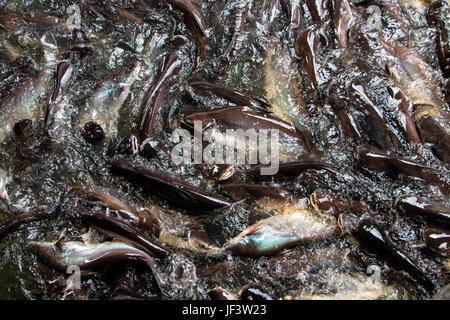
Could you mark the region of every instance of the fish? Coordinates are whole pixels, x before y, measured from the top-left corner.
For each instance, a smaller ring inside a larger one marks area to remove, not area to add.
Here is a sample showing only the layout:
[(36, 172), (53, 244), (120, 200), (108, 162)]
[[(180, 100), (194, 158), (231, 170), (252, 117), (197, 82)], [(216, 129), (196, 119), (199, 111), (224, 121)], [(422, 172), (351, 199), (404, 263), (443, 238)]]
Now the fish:
[(417, 54), (412, 50), (402, 46), (398, 43), (381, 38), (381, 44), (387, 55), (388, 60), (386, 64), (386, 69), (389, 76), (392, 80), (395, 86), (401, 89), (412, 105), (431, 105), (439, 109), (446, 104), (443, 95), (436, 78), (434, 70)]
[(359, 143), (362, 139), (362, 132), (360, 127), (356, 119), (353, 115), (348, 109), (348, 105), (350, 104), (347, 100), (346, 92), (344, 94), (345, 87), (342, 83), (338, 82), (333, 82), (328, 89), (328, 96), (327, 98), (330, 105), (340, 124), (341, 130), (345, 137)]
[(450, 252), (450, 230), (445, 229), (440, 227), (432, 226), (428, 226), (422, 230), (422, 237), (425, 244), (429, 249), (436, 251), (440, 253), (448, 255)]
[(199, 70), (202, 66), (206, 58), (207, 40), (206, 30), (206, 26), (204, 20), (199, 12), (191, 2), (187, 0), (166, 0), (175, 10), (180, 11), (183, 15), (186, 24), (195, 40), (196, 44), (196, 62), (193, 70)]
[(232, 37), (225, 51), (220, 59), (221, 61), (218, 67), (215, 68), (213, 77), (222, 76), (226, 74), (229, 70), (233, 64), (242, 48), (247, 35), (246, 28), (246, 20), (253, 2), (252, 0), (238, 0), (232, 4), (235, 12), (231, 27), (232, 31)]
[(319, 39), (317, 35), (314, 31), (307, 30), (303, 30), (299, 35), (295, 44), (295, 51), (297, 56), (303, 60), (303, 68), (313, 88), (317, 88), (318, 73), (319, 66), (316, 51), (317, 53), (319, 43)]
[(378, 257), (397, 270), (403, 270), (419, 282), (429, 291), (433, 291), (435, 287), (434, 283), (429, 278), (409, 257), (398, 248), (396, 246), (390, 238), (374, 223), (366, 219), (361, 221), (356, 234), (357, 239), (362, 246), (371, 253), (376, 253)]
[(9, 219), (0, 225), (0, 238), (1, 238), (12, 232), (16, 230), (21, 226), (28, 223), (38, 221), (49, 217), (39, 211), (30, 211), (28, 212), (22, 213), (16, 216)]
[(312, 149), (311, 144), (301, 132), (293, 126), (269, 114), (260, 112), (257, 111), (245, 106), (241, 106), (237, 107), (229, 107), (219, 108), (209, 111), (194, 112), (185, 116), (182, 121), (191, 127), (194, 127), (194, 121), (201, 121), (203, 129), (214, 127), (225, 134), (226, 129), (241, 129), (245, 130), (250, 129), (275, 129), (289, 137), (294, 138), (297, 142), (308, 150)]
[(332, 10), (333, 24), (338, 44), (338, 48), (342, 51), (346, 49), (348, 45), (349, 31), (353, 22), (353, 16), (351, 8), (347, 0), (334, 0), (330, 3), (332, 3)]
[(84, 199), (90, 202), (97, 203), (111, 210), (117, 211), (121, 218), (128, 221), (132, 224), (145, 230), (151, 234), (158, 235), (161, 229), (158, 221), (148, 209), (140, 207), (127, 201), (124, 201), (114, 196), (98, 190), (92, 190), (80, 188), (72, 188), (70, 192), (78, 194)]
[[(263, 11), (262, 22), (264, 29), (265, 34), (269, 35), (269, 36), (273, 34), (275, 31), (277, 24), (277, 20), (278, 20), (281, 13), (280, 10), (280, 0), (265, 0), (263, 6)], [(286, 8), (286, 10), (289, 17), (289, 8)]]
[(57, 27), (67, 29), (67, 25), (63, 22), (57, 17), (40, 13), (31, 15), (32, 14), (15, 13), (11, 12), (11, 13), (0, 14), (0, 25), (9, 31), (17, 32), (22, 31), (29, 30), (48, 31), (53, 29)]
[[(278, 165), (278, 171), (277, 176), (296, 176), (307, 170), (326, 170), (330, 172), (335, 173), (339, 171), (338, 167), (332, 164), (326, 163), (321, 161), (311, 160), (296, 160), (298, 161), (280, 162)], [(255, 165), (252, 169), (253, 174), (257, 179), (261, 179), (263, 180), (267, 178), (261, 171), (266, 165), (258, 164), (260, 165)]]
[[(114, 217), (105, 213), (94, 212), (96, 213), (85, 215), (81, 218), (95, 228), (95, 229), (108, 236), (115, 239), (119, 239), (124, 242), (128, 243), (154, 257), (162, 258), (166, 258), (170, 253), (167, 249), (157, 242), (159, 241), (151, 238), (156, 238), (159, 236), (160, 232), (150, 237), (131, 225), (127, 220)], [(143, 230), (147, 232), (151, 230)]]
[(69, 266), (77, 266), (82, 270), (99, 268), (108, 266), (114, 263), (125, 261), (136, 261), (144, 263), (150, 268), (157, 283), (158, 287), (161, 293), (161, 287), (160, 282), (156, 275), (153, 258), (143, 251), (123, 242), (118, 241), (114, 241), (99, 243), (85, 243), (77, 241), (70, 241), (66, 242), (64, 237), (55, 242), (29, 242), (30, 249), (35, 252), (38, 258), (58, 271), (63, 273), (67, 272)]
[(141, 107), (142, 115), (139, 132), (139, 136), (141, 141), (141, 150), (145, 144), (152, 139), (154, 126), (157, 117), (168, 93), (178, 79), (183, 69), (183, 57), (180, 52), (186, 43), (185, 37), (178, 36), (173, 41), (176, 47), (174, 50), (165, 57), (152, 83), (146, 92)]
[(238, 300), (238, 298), (233, 294), (229, 292), (225, 289), (221, 287), (218, 286), (208, 291), (208, 295), (211, 300)]
[(202, 173), (205, 177), (210, 179), (214, 179), (218, 181), (224, 181), (228, 179), (234, 175), (235, 169), (233, 164), (215, 164), (209, 165), (205, 164), (202, 168)]
[(49, 87), (53, 74), (52, 67), (46, 66), (39, 72), (37, 76), (25, 82), (3, 100), (0, 105), (0, 122), (2, 125), (0, 128), (0, 141), (4, 140), (12, 133), (14, 125), (20, 120), (25, 119), (35, 119), (39, 116), (40, 108), (39, 99), (46, 93)]
[(266, 219), (261, 220), (243, 231), (224, 245), (224, 249), (230, 251), (233, 255), (254, 257), (263, 256), (272, 256), (278, 254), (283, 250), (300, 244), (323, 240), (330, 238), (336, 233), (336, 226), (325, 219), (318, 216), (310, 210), (301, 208), (294, 206), (286, 206), (281, 213), (272, 216)]
[(365, 120), (366, 124), (366, 128), (365, 133), (368, 135), (370, 143), (383, 150), (389, 150), (400, 145), (398, 140), (395, 136), (389, 129), (384, 117), (382, 110), (375, 105), (366, 94), (366, 90), (362, 82), (358, 79), (352, 79), (349, 83), (347, 87), (350, 97), (356, 106), (363, 107), (367, 115)]
[(229, 183), (223, 184), (220, 187), (221, 191), (223, 191), (230, 195), (231, 198), (235, 201), (239, 201), (244, 199), (248, 197), (255, 201), (261, 200), (265, 198), (280, 200), (284, 200), (289, 197), (290, 193), (284, 190), (265, 185), (254, 184), (241, 182), (233, 182)]
[(398, 118), (401, 125), (403, 129), (406, 134), (411, 145), (415, 145), (419, 144), (421, 140), (413, 117), (412, 116), (410, 110), (410, 105), (408, 100), (401, 90), (398, 87), (388, 86), (387, 90), (395, 103), (397, 104), (398, 108)]
[(271, 38), (268, 44), (265, 63), (265, 88), (266, 96), (270, 102), (270, 111), (277, 117), (291, 124), (301, 131), (304, 131), (304, 126), (300, 120), (304, 117), (309, 117), (310, 113), (307, 107), (301, 88), (302, 76), (298, 71), (298, 62), (293, 59), (292, 55), (285, 46), (282, 45), (278, 39)]
[(407, 176), (416, 177), (420, 178), (430, 183), (438, 185), (444, 193), (448, 191), (448, 182), (442, 179), (440, 174), (435, 170), (431, 168), (414, 161), (407, 159), (390, 155), (372, 146), (364, 145), (358, 149), (358, 159), (363, 165), (378, 172), (384, 172), (388, 171), (397, 174), (403, 174)]
[(301, 7), (301, 0), (282, 0), (281, 2), (287, 13), (289, 24), (289, 39), (296, 39), (298, 33), (304, 25), (304, 18), (303, 13)]
[(258, 301), (263, 301), (274, 300), (270, 295), (265, 292), (260, 286), (256, 285), (247, 285), (242, 288), (239, 292), (239, 293), (241, 300)]
[(193, 90), (196, 95), (205, 96), (210, 93), (227, 100), (234, 104), (238, 106), (246, 106), (263, 111), (267, 111), (270, 106), (268, 103), (261, 99), (244, 93), (237, 90), (200, 79), (193, 78), (188, 81), (189, 87)]
[(328, 215), (332, 216), (337, 219), (341, 214), (349, 212), (358, 216), (373, 212), (373, 210), (366, 203), (362, 202), (354, 201), (343, 197), (330, 191), (326, 190), (315, 190), (310, 196), (310, 201), (315, 210), (320, 213), (324, 213)]
[(431, 145), (431, 149), (434, 154), (439, 160), (448, 164), (450, 163), (450, 152), (448, 148), (450, 141), (450, 113), (441, 107), (437, 107), (430, 105), (414, 105), (414, 117), (421, 137), (421, 141)]
[(414, 195), (401, 195), (396, 198), (394, 202), (394, 206), (399, 212), (415, 219), (423, 220), (436, 223), (443, 224), (450, 227), (450, 206), (447, 202), (441, 201), (434, 201), (429, 199)]
[(446, 28), (446, 24), (448, 24), (449, 6), (445, 1), (433, 1), (428, 7), (426, 13), (426, 19), (429, 26), (435, 28), (437, 33), (436, 38), (436, 51), (440, 66), (442, 72), (446, 78), (450, 78), (450, 52), (448, 35), (448, 28)]
[(114, 132), (118, 129), (116, 128), (118, 117), (118, 113), (128, 96), (132, 85), (137, 78), (141, 68), (141, 62), (137, 61), (114, 73), (96, 85), (87, 98), (84, 104), (80, 107), (79, 116), (79, 127), (81, 127), (81, 134), (89, 143), (94, 144), (106, 137), (111, 137)]
[(167, 245), (175, 248), (187, 250), (191, 252), (207, 254), (206, 255), (210, 256), (219, 256), (222, 252), (222, 248), (218, 248), (207, 242), (190, 234), (186, 240), (179, 237), (164, 229), (159, 236), (159, 241)]
[(0, 170), (0, 200), (5, 204), (8, 206), (10, 203), (10, 201), (7, 190), (6, 191), (6, 186), (8, 182), (8, 179), (4, 171), (2, 170)]
[(113, 11), (113, 12), (118, 14), (120, 17), (124, 19), (132, 22), (136, 25), (141, 26), (143, 25), (143, 21), (135, 15), (133, 14), (129, 11), (124, 8), (112, 5), (108, 7)]
[(137, 183), (149, 191), (153, 192), (170, 201), (172, 201), (179, 205), (193, 209), (199, 209), (210, 210), (228, 206), (233, 203), (225, 198), (189, 184), (181, 180), (166, 173), (146, 168), (138, 163), (134, 160), (129, 158), (123, 158), (112, 162), (112, 168), (113, 172), (123, 176), (133, 181), (133, 183)]
[(59, 110), (58, 110), (63, 98), (64, 93), (70, 84), (72, 79), (73, 69), (73, 65), (67, 62), (60, 62), (57, 67), (54, 79), (54, 88), (52, 93), (49, 99), (45, 113), (44, 124), (44, 132), (48, 137), (55, 125), (55, 116)]

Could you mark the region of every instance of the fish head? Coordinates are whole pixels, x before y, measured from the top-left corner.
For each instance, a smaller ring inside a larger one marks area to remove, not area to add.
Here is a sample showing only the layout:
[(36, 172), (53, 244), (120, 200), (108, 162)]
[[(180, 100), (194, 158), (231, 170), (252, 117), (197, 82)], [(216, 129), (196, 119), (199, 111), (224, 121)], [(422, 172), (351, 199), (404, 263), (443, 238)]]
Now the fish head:
[(103, 140), (106, 136), (105, 130), (104, 130), (103, 126), (96, 121), (88, 121), (83, 127), (81, 131), (81, 134), (86, 141), (91, 144), (95, 144)]

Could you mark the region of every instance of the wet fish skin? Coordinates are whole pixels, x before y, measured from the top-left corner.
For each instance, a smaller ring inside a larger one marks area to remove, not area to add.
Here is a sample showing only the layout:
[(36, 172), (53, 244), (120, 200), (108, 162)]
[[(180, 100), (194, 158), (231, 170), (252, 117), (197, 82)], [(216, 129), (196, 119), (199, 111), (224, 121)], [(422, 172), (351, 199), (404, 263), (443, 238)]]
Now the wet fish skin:
[(227, 199), (186, 183), (170, 175), (157, 171), (148, 169), (139, 164), (135, 160), (128, 158), (123, 158), (112, 162), (112, 171), (142, 185), (146, 189), (157, 194), (170, 201), (173, 201), (179, 205), (190, 208), (207, 209), (215, 209), (224, 207), (233, 204)]
[(399, 249), (395, 245), (390, 238), (373, 223), (368, 220), (362, 220), (356, 234), (358, 240), (363, 247), (373, 253), (376, 253), (378, 257), (385, 261), (390, 265), (397, 269), (404, 270), (423, 285), (428, 290), (433, 291), (435, 287), (434, 284), (423, 271), (419, 269), (415, 263)]
[(219, 108), (209, 111), (195, 112), (185, 116), (183, 121), (188, 125), (193, 127), (194, 121), (202, 121), (202, 128), (209, 128), (214, 126), (222, 132), (224, 132), (228, 129), (241, 129), (245, 130), (250, 129), (276, 129), (288, 136), (295, 138), (308, 150), (312, 150), (311, 144), (301, 132), (293, 126), (268, 114), (257, 111), (245, 106), (240, 106), (238, 107), (229, 107)]
[(372, 146), (364, 145), (358, 149), (358, 159), (363, 165), (378, 172), (391, 172), (395, 174), (404, 174), (408, 176), (417, 177), (439, 186), (443, 192), (448, 192), (448, 183), (442, 179), (440, 175), (435, 170), (414, 161), (390, 155)]
[(347, 213), (351, 213), (360, 216), (374, 211), (366, 204), (362, 202), (354, 201), (343, 197), (339, 195), (327, 190), (322, 189), (320, 190), (315, 190), (310, 196), (310, 200), (312, 205), (318, 213), (323, 213), (323, 212), (336, 218), (342, 214)]
[(146, 208), (140, 208), (137, 206), (106, 193), (98, 190), (93, 190), (81, 188), (72, 188), (71, 192), (75, 193), (87, 201), (97, 203), (107, 208), (118, 212), (118, 215), (124, 220), (128, 221), (137, 227), (141, 227), (147, 232), (157, 236), (161, 230), (158, 220)]
[(413, 118), (410, 113), (410, 109), (409, 104), (407, 98), (399, 88), (389, 86), (387, 89), (389, 93), (393, 100), (397, 103), (398, 107), (398, 117), (401, 124), (408, 138), (409, 142), (413, 145), (420, 143), (420, 137), (418, 132)]
[(26, 30), (26, 29), (31, 30), (46, 31), (50, 30), (55, 27), (66, 27), (65, 23), (64, 23), (57, 17), (44, 14), (36, 14), (34, 15), (18, 13), (9, 13), (0, 15), (0, 25), (6, 29), (14, 32)]
[(208, 291), (208, 296), (209, 296), (211, 300), (238, 300), (238, 299), (235, 295), (230, 293), (225, 289), (221, 287), (216, 287)]
[(220, 65), (216, 68), (214, 74), (211, 76), (215, 79), (218, 77), (226, 75), (236, 59), (242, 48), (247, 35), (246, 29), (247, 19), (253, 0), (239, 0), (235, 3), (237, 4), (235, 17), (232, 23), (232, 37), (229, 44), (226, 49), (224, 53), (221, 57), (221, 61)]
[(57, 67), (54, 80), (54, 89), (51, 95), (46, 109), (44, 123), (44, 132), (49, 134), (49, 131), (54, 124), (54, 117), (57, 111), (58, 111), (58, 107), (62, 100), (65, 91), (69, 85), (71, 81), (73, 72), (73, 67), (70, 63), (66, 62), (61, 62)]
[(141, 62), (135, 61), (130, 65), (126, 66), (125, 68), (114, 73), (96, 85), (87, 98), (85, 102), (80, 109), (79, 124), (83, 129), (87, 137), (92, 136), (92, 141), (96, 142), (103, 136), (110, 137), (116, 129), (118, 113), (128, 96), (132, 85), (136, 79), (141, 68)]
[(66, 273), (69, 266), (78, 266), (81, 270), (98, 268), (107, 266), (115, 263), (127, 261), (137, 261), (145, 263), (150, 269), (157, 284), (158, 290), (162, 295), (161, 285), (160, 281), (156, 275), (153, 258), (143, 251), (123, 242), (117, 241), (98, 243), (85, 243), (74, 241), (66, 242), (64, 237), (55, 243), (47, 242), (33, 242), (29, 243), (29, 248), (34, 251), (38, 258), (62, 273)]
[(175, 49), (165, 57), (151, 85), (146, 92), (141, 106), (142, 114), (139, 135), (142, 145), (146, 141), (150, 141), (152, 137), (155, 123), (161, 107), (168, 93), (178, 79), (183, 69), (183, 57), (180, 51), (185, 46), (186, 42), (183, 37), (179, 36), (174, 41), (176, 45)]
[(347, 97), (346, 90), (344, 85), (338, 82), (337, 82), (330, 85), (328, 89), (328, 102), (339, 121), (342, 131), (345, 137), (353, 140), (356, 142), (360, 142), (362, 139), (362, 135), (361, 130), (351, 112), (349, 112), (347, 107), (350, 103), (347, 101)]
[(255, 201), (265, 198), (280, 200), (285, 200), (289, 196), (288, 192), (283, 190), (265, 185), (253, 184), (241, 182), (233, 182), (229, 183), (223, 184), (220, 187), (221, 190), (226, 192), (235, 201), (239, 201), (249, 197)]
[(446, 134), (440, 125), (431, 117), (425, 116), (420, 119), (419, 123), (419, 127), (423, 141), (426, 143), (431, 143), (431, 149), (438, 159), (445, 163), (450, 164), (450, 151), (448, 147), (450, 144), (450, 135)]
[(52, 76), (52, 70), (49, 68), (45, 68), (35, 77), (25, 82), (17, 89), (3, 100), (0, 105), (0, 121), (2, 125), (0, 128), (0, 140), (3, 140), (12, 133), (13, 127), (19, 120), (26, 119), (35, 119), (37, 114), (39, 111), (39, 106), (38, 102), (41, 95), (46, 92), (48, 87), (49, 87)]
[(442, 72), (446, 78), (450, 78), (450, 50), (449, 43), (448, 32), (446, 28), (446, 24), (445, 17), (447, 17), (447, 22), (448, 24), (449, 7), (448, 3), (442, 0), (433, 2), (428, 6), (426, 14), (426, 18), (429, 26), (435, 27), (437, 32), (436, 41), (436, 50)]
[(189, 85), (194, 91), (197, 94), (205, 95), (208, 93), (212, 93), (233, 103), (239, 106), (246, 106), (254, 108), (263, 111), (269, 111), (266, 109), (271, 108), (269, 104), (261, 99), (246, 94), (232, 88), (227, 87), (215, 84), (215, 83), (204, 80), (198, 79), (193, 78), (188, 81)]
[(286, 208), (282, 213), (281, 213), (260, 221), (249, 227), (234, 238), (225, 244), (224, 249), (231, 251), (234, 255), (255, 257), (262, 256), (270, 256), (275, 255), (284, 249), (295, 246), (299, 244), (322, 240), (332, 236), (336, 230), (335, 226), (330, 224), (306, 209), (292, 208)]
[[(82, 219), (94, 227), (94, 228), (112, 238), (117, 238), (138, 248), (151, 256), (161, 258), (165, 258), (171, 253), (154, 239), (151, 239), (148, 235), (135, 228), (125, 220), (114, 217), (105, 213), (96, 212), (95, 214), (89, 214), (82, 217)], [(156, 239), (159, 235), (159, 231), (158, 234), (152, 236)]]
[(395, 136), (389, 129), (385, 120), (382, 110), (373, 103), (367, 95), (367, 91), (361, 80), (357, 79), (352, 79), (348, 84), (347, 89), (352, 100), (357, 105), (355, 106), (363, 107), (367, 115), (366, 120), (366, 125), (367, 127), (365, 131), (369, 138), (371, 143), (383, 150), (391, 150), (392, 148), (396, 148), (400, 145), (398, 140)]
[(446, 255), (450, 253), (450, 230), (445, 229), (440, 227), (432, 226), (428, 226), (422, 230), (422, 237), (425, 243), (428, 248)]
[[(307, 170), (326, 170), (335, 173), (339, 171), (338, 167), (332, 164), (326, 163), (321, 161), (311, 160), (295, 160), (297, 161), (284, 162), (278, 163), (278, 172), (275, 176), (296, 176)], [(257, 179), (265, 179), (268, 177), (261, 174), (261, 168), (267, 166), (260, 164), (253, 167), (252, 171)]]
[(194, 70), (198, 70), (203, 64), (205, 60), (206, 56), (207, 41), (206, 30), (206, 26), (202, 17), (200, 13), (190, 1), (186, 0), (166, 0), (175, 10), (179, 11), (183, 14), (185, 22), (196, 42), (197, 54)]
[(338, 44), (339, 50), (345, 50), (348, 45), (348, 34), (351, 26), (353, 22), (353, 16), (351, 8), (346, 0), (332, 0), (332, 11), (333, 23)]
[(317, 53), (319, 43), (319, 39), (317, 35), (314, 31), (306, 30), (300, 32), (295, 45), (295, 51), (297, 56), (303, 59), (303, 68), (307, 76), (313, 87), (313, 88), (317, 88), (318, 68)]
[(417, 219), (447, 225), (445, 226), (450, 226), (450, 207), (447, 202), (434, 201), (419, 196), (411, 195), (401, 195), (396, 198), (394, 202), (394, 207), (400, 212), (410, 217)]
[(246, 286), (240, 290), (239, 295), (240, 293), (241, 300), (256, 301), (263, 301), (274, 300), (270, 295), (265, 292), (260, 286), (256, 285), (248, 285)]
[(6, 175), (3, 171), (4, 170), (0, 170), (0, 200), (7, 205), (9, 205), (10, 200), (6, 189), (7, 180)]
[(401, 89), (412, 105), (431, 105), (438, 109), (436, 112), (440, 112), (441, 106), (445, 106), (445, 101), (443, 95), (436, 78), (434, 70), (417, 54), (412, 50), (403, 46), (398, 43), (381, 38), (381, 44), (389, 59), (386, 65), (386, 70), (389, 76), (393, 81), (395, 86)]
[(49, 217), (39, 211), (29, 211), (31, 212), (26, 212), (18, 215), (6, 221), (0, 225), (0, 239), (10, 233), (16, 230), (21, 226), (30, 222), (35, 222)]

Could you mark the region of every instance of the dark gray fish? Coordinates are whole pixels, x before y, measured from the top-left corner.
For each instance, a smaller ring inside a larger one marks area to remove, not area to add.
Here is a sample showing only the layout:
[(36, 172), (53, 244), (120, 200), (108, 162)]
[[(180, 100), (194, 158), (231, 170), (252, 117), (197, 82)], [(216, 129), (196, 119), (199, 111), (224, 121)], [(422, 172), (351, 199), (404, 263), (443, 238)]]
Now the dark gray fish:
[(229, 70), (233, 64), (236, 59), (242, 48), (247, 35), (246, 29), (247, 19), (253, 0), (237, 0), (234, 4), (235, 17), (232, 24), (232, 37), (227, 48), (224, 53), (221, 57), (221, 62), (219, 66), (215, 70), (213, 77), (214, 78), (225, 75)]
[(435, 287), (434, 283), (429, 278), (409, 257), (398, 248), (395, 245), (389, 237), (374, 224), (367, 220), (362, 220), (356, 235), (361, 245), (371, 253), (376, 253), (378, 257), (385, 261), (390, 265), (397, 269), (403, 270), (406, 272), (419, 282), (428, 290), (433, 291)]
[(141, 185), (150, 192), (153, 192), (170, 201), (172, 201), (184, 207), (204, 209), (208, 210), (220, 208), (231, 205), (232, 202), (223, 197), (206, 191), (200, 188), (191, 185), (172, 176), (162, 172), (146, 168), (132, 159), (126, 158), (112, 162), (112, 168), (113, 172), (117, 173), (136, 183)]
[(262, 111), (266, 111), (270, 106), (269, 104), (261, 99), (246, 94), (234, 89), (203, 80), (199, 79), (189, 79), (189, 86), (193, 89), (194, 93), (199, 95), (204, 96), (209, 93), (211, 93), (229, 101), (239, 106), (248, 106)]
[(183, 14), (185, 22), (187, 26), (191, 32), (194, 39), (195, 39), (197, 50), (196, 65), (195, 63), (194, 70), (199, 69), (203, 64), (205, 60), (206, 56), (207, 40), (206, 31), (206, 27), (203, 19), (201, 15), (197, 9), (193, 5), (190, 1), (186, 0), (166, 0), (175, 10), (179, 11)]
[(401, 195), (396, 198), (394, 204), (395, 208), (400, 212), (412, 218), (447, 225), (445, 226), (450, 226), (450, 206), (447, 202), (441, 201), (435, 201), (418, 196), (414, 195)]
[(391, 172), (395, 174), (403, 174), (409, 176), (421, 178), (429, 183), (435, 184), (439, 186), (443, 192), (448, 193), (449, 183), (442, 179), (440, 174), (433, 169), (411, 160), (390, 155), (372, 146), (364, 145), (358, 149), (358, 157), (360, 162), (367, 167), (378, 172)]
[(161, 107), (168, 93), (179, 77), (183, 69), (183, 57), (180, 51), (186, 43), (185, 39), (180, 36), (175, 39), (176, 48), (169, 54), (165, 57), (151, 85), (146, 92), (142, 104), (141, 109), (143, 114), (141, 120), (139, 136), (141, 140), (141, 149), (146, 143), (146, 142), (151, 140), (155, 123)]
[(44, 131), (48, 134), (54, 124), (55, 119), (55, 115), (58, 111), (59, 106), (63, 98), (64, 93), (68, 86), (72, 78), (73, 67), (70, 63), (66, 62), (61, 62), (58, 66), (56, 72), (54, 80), (54, 89), (51, 95), (46, 109), (44, 123)]
[(161, 293), (161, 287), (160, 282), (156, 275), (153, 258), (143, 251), (123, 242), (117, 241), (98, 243), (86, 243), (74, 241), (66, 242), (63, 237), (55, 243), (47, 242), (31, 242), (30, 247), (36, 254), (38, 258), (62, 273), (66, 273), (69, 266), (78, 266), (81, 270), (105, 267), (115, 263), (126, 261), (137, 261), (145, 263), (151, 270)]
[(428, 248), (446, 255), (450, 254), (450, 230), (439, 227), (432, 226), (428, 226), (423, 230), (422, 235), (424, 242)]
[(11, 13), (8, 13), (0, 15), (0, 26), (10, 31), (15, 31), (13, 32), (29, 30), (47, 31), (57, 27), (67, 28), (66, 24), (56, 17), (44, 14), (33, 14)]
[(368, 136), (371, 143), (383, 150), (390, 150), (399, 146), (400, 145), (398, 140), (395, 136), (389, 129), (384, 117), (382, 110), (373, 103), (367, 95), (365, 87), (359, 79), (353, 79), (348, 85), (347, 89), (353, 102), (359, 107), (363, 107), (367, 114), (366, 121), (366, 128), (365, 132)]

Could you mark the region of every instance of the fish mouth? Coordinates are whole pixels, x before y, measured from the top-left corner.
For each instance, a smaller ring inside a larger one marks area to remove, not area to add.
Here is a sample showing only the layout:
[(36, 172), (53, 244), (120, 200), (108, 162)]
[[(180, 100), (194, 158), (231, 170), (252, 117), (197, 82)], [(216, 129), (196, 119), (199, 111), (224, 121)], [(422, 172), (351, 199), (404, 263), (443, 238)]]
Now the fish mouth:
[(101, 125), (98, 122), (94, 121), (88, 121), (83, 127), (81, 131), (81, 134), (85, 140), (89, 143), (94, 145), (98, 143), (106, 137), (106, 135), (105, 131)]

